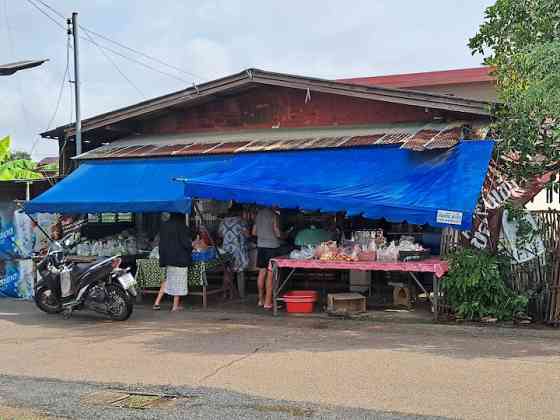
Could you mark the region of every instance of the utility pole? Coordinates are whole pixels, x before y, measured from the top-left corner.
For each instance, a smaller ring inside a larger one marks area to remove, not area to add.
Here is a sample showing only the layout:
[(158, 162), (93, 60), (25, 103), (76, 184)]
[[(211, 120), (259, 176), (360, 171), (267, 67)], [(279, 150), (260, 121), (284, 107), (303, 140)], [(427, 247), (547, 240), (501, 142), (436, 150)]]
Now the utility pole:
[(72, 13), (72, 18), (67, 20), (68, 25), (72, 25), (74, 62), (74, 76), (75, 98), (75, 117), (76, 115), (75, 130), (76, 155), (82, 154), (82, 128), (81, 121), (80, 98), (80, 88), (79, 65), (79, 54), (78, 15), (77, 11)]

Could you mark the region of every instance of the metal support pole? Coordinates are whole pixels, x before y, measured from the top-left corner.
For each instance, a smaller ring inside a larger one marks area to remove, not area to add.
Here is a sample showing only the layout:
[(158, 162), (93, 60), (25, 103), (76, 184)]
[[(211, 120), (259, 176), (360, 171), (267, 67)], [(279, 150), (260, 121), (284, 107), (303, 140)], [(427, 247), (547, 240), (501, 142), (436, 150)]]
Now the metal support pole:
[(80, 104), (81, 106), (80, 93), (79, 59), (79, 56), (78, 16), (78, 12), (73, 12), (71, 21), (72, 25), (74, 64), (74, 76), (75, 98), (75, 112), (76, 116), (75, 129), (76, 155), (80, 155), (82, 152), (82, 134), (81, 113)]
[(434, 321), (438, 322), (439, 318), (439, 281), (440, 281), (434, 273), (433, 275), (433, 302)]

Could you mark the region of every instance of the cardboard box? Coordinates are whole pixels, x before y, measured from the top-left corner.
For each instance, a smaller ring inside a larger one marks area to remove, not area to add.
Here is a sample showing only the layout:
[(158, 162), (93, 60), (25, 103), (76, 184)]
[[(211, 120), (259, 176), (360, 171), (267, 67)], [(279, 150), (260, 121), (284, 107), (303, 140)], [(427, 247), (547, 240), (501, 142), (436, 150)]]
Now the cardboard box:
[(366, 312), (366, 298), (362, 295), (358, 293), (338, 293), (334, 294), (328, 294), (327, 299), (327, 312), (334, 314), (356, 314)]

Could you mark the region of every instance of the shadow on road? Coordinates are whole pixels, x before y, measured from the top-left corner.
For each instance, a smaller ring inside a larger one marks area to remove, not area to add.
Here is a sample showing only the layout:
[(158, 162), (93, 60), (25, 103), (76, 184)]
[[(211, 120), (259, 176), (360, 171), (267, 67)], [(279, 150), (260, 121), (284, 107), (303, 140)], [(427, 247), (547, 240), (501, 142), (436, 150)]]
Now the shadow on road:
[[(520, 334), (518, 330), (510, 330), (426, 324), (413, 324), (363, 321), (308, 317), (287, 317), (273, 318), (266, 314), (225, 312), (216, 310), (204, 311), (198, 308), (173, 315), (167, 311), (154, 312), (146, 305), (137, 306), (132, 318), (125, 322), (113, 322), (90, 312), (77, 312), (69, 319), (43, 314), (30, 302), (7, 300), (0, 300), (0, 321), (20, 327), (40, 328), (41, 334), (33, 333), (32, 340), (88, 339), (100, 343), (114, 344), (122, 340), (139, 339), (146, 348), (153, 353), (163, 353), (244, 355), (256, 349), (269, 353), (295, 351), (319, 352), (373, 350), (388, 350), (419, 353), (427, 353), (460, 359), (489, 358), (511, 359), (516, 358), (560, 356), (556, 334), (540, 337), (530, 337)], [(5, 336), (3, 342), (26, 339)]]

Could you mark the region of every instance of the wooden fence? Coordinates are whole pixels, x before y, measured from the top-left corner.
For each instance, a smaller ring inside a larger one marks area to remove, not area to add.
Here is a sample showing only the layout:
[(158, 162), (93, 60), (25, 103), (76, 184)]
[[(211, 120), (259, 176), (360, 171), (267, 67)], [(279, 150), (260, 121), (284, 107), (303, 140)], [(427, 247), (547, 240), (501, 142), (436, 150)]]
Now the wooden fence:
[(553, 210), (532, 212), (540, 231), (545, 246), (546, 252), (543, 258), (538, 262), (533, 263), (533, 267), (528, 267), (525, 274), (524, 272), (514, 280), (523, 281), (518, 286), (526, 286), (522, 283), (527, 279), (529, 284), (535, 291), (540, 292), (539, 296), (536, 300), (538, 313), (536, 315), (543, 314), (542, 319), (547, 322), (556, 325), (560, 325), (560, 212)]
[[(506, 280), (509, 286), (515, 291), (529, 295), (529, 313), (535, 321), (545, 322), (560, 326), (560, 211), (551, 210), (531, 212), (536, 221), (547, 252), (543, 256), (523, 264), (512, 264), (510, 274)], [(441, 250), (443, 255), (454, 249), (462, 242), (458, 231), (451, 229), (444, 229), (442, 236)], [(440, 315), (453, 312), (446, 301), (443, 293), (440, 297)]]

